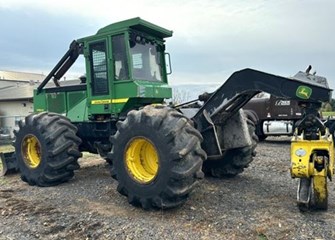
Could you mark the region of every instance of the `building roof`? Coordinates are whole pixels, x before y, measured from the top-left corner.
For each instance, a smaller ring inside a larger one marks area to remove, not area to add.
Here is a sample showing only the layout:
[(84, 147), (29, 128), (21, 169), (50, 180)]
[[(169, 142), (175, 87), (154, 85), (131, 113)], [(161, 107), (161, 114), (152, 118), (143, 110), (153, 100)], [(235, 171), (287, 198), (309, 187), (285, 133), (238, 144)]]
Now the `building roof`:
[[(0, 88), (0, 100), (1, 102), (6, 101), (27, 100), (33, 99), (33, 90), (39, 85), (31, 83), (29, 84), (24, 84), (20, 83), (22, 84), (15, 84), (7, 86)], [(60, 81), (60, 85), (63, 86), (77, 85), (80, 84), (80, 80), (68, 80), (66, 81)], [(53, 82), (49, 82), (46, 86), (45, 88), (50, 88), (55, 87), (54, 83)]]
[(0, 80), (4, 80), (21, 81), (42, 81), (44, 80), (46, 76), (44, 74), (30, 73), (24, 72), (6, 71), (0, 71)]
[(0, 101), (7, 101), (24, 100), (28, 100), (33, 98), (33, 91), (36, 86), (28, 84), (24, 84), (26, 85), (21, 85), (11, 86), (4, 88), (0, 89)]

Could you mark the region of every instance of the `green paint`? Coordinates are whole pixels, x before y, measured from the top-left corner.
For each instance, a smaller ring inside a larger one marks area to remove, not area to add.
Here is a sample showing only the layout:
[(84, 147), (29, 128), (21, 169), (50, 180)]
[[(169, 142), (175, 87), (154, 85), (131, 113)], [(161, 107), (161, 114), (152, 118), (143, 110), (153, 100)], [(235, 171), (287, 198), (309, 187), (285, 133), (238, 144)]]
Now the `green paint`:
[(154, 35), (163, 38), (171, 37), (172, 35), (172, 31), (170, 31), (161, 27), (146, 21), (138, 17), (119, 22), (111, 24), (102, 28), (98, 30), (97, 34), (108, 34), (130, 28), (135, 28), (139, 27), (150, 34), (150, 35)]
[[(81, 87), (86, 86), (86, 90), (79, 90), (60, 87), (52, 91), (43, 89), (39, 95), (34, 94), (34, 106), (35, 112), (47, 111), (59, 113), (66, 115), (74, 122), (89, 121), (89, 117), (96, 115), (105, 114), (116, 116), (132, 109), (136, 109), (148, 104), (155, 103), (162, 103), (164, 99), (172, 97), (172, 91), (168, 84), (165, 59), (165, 38), (172, 37), (172, 31), (163, 28), (138, 18), (133, 18), (122, 22), (114, 23), (100, 29), (96, 34), (76, 40), (83, 45), (83, 54), (85, 58), (86, 70), (86, 85), (80, 84)], [(113, 103), (112, 99), (129, 99), (125, 102)], [(106, 101), (106, 104), (91, 104), (102, 101)], [(120, 74), (125, 71), (127, 74)]]
[(67, 100), (66, 96), (64, 92), (59, 92), (55, 93), (50, 93), (46, 94), (47, 99), (48, 111), (58, 113), (65, 113), (66, 111), (66, 104)]
[(306, 86), (299, 86), (296, 91), (296, 96), (302, 99), (309, 99), (312, 93), (312, 89)]
[(70, 108), (67, 112), (67, 116), (71, 121), (72, 122), (83, 122), (88, 121), (87, 110), (87, 99), (83, 99), (83, 100)]
[(47, 95), (43, 94), (36, 95), (36, 90), (34, 90), (34, 102), (33, 100), (34, 108), (34, 112), (40, 112), (47, 111), (47, 107), (46, 96)]

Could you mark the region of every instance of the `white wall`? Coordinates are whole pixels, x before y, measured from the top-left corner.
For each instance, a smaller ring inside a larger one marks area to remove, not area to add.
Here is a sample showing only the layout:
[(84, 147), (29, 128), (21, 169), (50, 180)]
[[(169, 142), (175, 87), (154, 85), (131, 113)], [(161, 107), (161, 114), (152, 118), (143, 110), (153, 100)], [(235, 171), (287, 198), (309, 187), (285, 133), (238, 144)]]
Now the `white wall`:
[(13, 130), (18, 130), (18, 120), (22, 119), (29, 114), (33, 112), (33, 103), (26, 101), (8, 101), (4, 102), (0, 102), (0, 128), (4, 127), (9, 129), (13, 137)]

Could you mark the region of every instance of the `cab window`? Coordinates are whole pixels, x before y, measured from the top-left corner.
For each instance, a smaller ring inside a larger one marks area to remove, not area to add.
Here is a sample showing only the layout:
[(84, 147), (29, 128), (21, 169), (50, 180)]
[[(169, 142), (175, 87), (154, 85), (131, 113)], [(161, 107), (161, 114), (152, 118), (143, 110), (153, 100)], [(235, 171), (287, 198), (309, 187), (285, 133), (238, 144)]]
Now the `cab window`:
[(129, 79), (129, 73), (127, 57), (125, 40), (124, 35), (124, 34), (120, 35), (119, 35), (112, 37), (112, 50), (114, 66), (114, 79), (117, 80), (124, 80)]
[(130, 52), (132, 63), (132, 70), (134, 79), (153, 81), (162, 81), (161, 53), (160, 46), (156, 43), (149, 41), (143, 37), (137, 36), (130, 40)]
[(107, 69), (106, 46), (106, 42), (100, 42), (96, 43), (90, 45), (91, 68), (92, 90), (92, 95), (105, 95), (109, 94), (108, 82)]

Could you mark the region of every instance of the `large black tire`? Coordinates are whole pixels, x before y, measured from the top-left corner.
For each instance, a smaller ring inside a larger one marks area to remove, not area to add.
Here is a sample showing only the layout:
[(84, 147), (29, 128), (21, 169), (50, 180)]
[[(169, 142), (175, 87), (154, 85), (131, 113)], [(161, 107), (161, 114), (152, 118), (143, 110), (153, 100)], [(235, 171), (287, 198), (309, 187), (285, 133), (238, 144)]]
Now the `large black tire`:
[(260, 122), (258, 115), (257, 117), (257, 113), (252, 110), (243, 110), (246, 117), (248, 119), (252, 121), (254, 125), (255, 132), (258, 138), (257, 142), (258, 141), (263, 141), (268, 137), (263, 133), (262, 124), (263, 124), (261, 120)]
[(77, 128), (71, 124), (67, 118), (57, 114), (44, 112), (37, 114), (32, 114), (26, 117), (25, 120), (19, 123), (20, 129), (14, 134), (16, 135), (15, 148), (18, 164), (21, 175), (21, 179), (31, 185), (46, 186), (53, 186), (70, 180), (74, 175), (74, 170), (79, 169), (78, 158), (82, 156), (78, 149), (81, 139), (76, 136)]
[[(153, 209), (157, 208), (162, 209), (176, 207), (184, 203), (195, 186), (196, 181), (204, 176), (201, 167), (206, 154), (201, 147), (202, 136), (192, 125), (191, 121), (180, 113), (175, 110), (161, 106), (147, 106), (140, 110), (133, 110), (129, 112), (125, 120), (117, 124), (118, 132), (110, 138), (113, 146), (111, 152), (108, 156), (113, 163), (111, 166), (111, 174), (118, 182), (117, 190), (123, 195), (127, 196), (129, 203), (135, 206), (140, 206), (145, 209)], [(150, 178), (144, 179), (146, 175)], [(130, 165), (136, 162), (137, 165)]]
[(258, 124), (259, 119), (256, 113), (257, 112), (255, 112), (252, 110), (243, 110), (244, 113), (247, 119), (251, 120), (254, 124), (256, 126), (257, 122)]
[(263, 134), (258, 134), (260, 135), (257, 135), (259, 141), (263, 141), (266, 140), (267, 136)]
[(109, 164), (110, 164), (111, 166), (112, 162), (108, 157), (108, 154), (111, 150), (111, 145), (109, 144), (104, 144), (98, 143), (100, 144), (96, 145), (97, 152), (100, 156), (102, 158)]
[(223, 157), (220, 159), (213, 160), (209, 160), (209, 159), (204, 162), (202, 170), (206, 175), (219, 178), (230, 178), (235, 176), (243, 172), (246, 167), (253, 161), (253, 158), (256, 154), (255, 148), (256, 148), (258, 142), (258, 138), (255, 132), (255, 127), (254, 123), (250, 119), (246, 119), (248, 127), (249, 133), (252, 139), (252, 144), (249, 146), (227, 150)]

